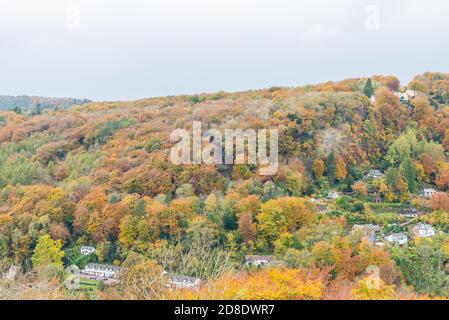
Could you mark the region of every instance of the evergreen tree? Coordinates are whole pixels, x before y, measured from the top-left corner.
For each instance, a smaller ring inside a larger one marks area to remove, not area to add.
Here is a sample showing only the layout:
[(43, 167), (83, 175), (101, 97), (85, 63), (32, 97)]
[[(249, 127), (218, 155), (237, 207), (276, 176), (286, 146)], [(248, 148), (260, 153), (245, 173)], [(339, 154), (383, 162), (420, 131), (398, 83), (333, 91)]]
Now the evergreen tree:
[(363, 92), (368, 98), (371, 98), (374, 94), (374, 90), (371, 79), (369, 77), (364, 87)]
[(17, 114), (22, 114), (22, 110), (19, 106), (15, 106), (13, 110), (13, 112), (15, 112)]
[(385, 180), (388, 186), (392, 188), (392, 189), (395, 188), (396, 184), (400, 177), (400, 174), (398, 169), (393, 167), (389, 167), (387, 171), (385, 173)]
[(416, 191), (416, 172), (414, 164), (412, 160), (408, 157), (402, 161), (402, 162), (400, 166), (400, 171), (402, 175), (405, 179), (407, 183), (409, 191), (412, 193)]
[(334, 153), (332, 151), (328, 156), (326, 160), (326, 173), (329, 180), (330, 184), (333, 184), (335, 180), (336, 176), (336, 158)]
[(38, 104), (34, 107), (36, 108), (31, 112), (31, 115), (35, 116), (37, 115), (41, 115), (42, 113), (43, 108), (42, 108), (40, 104)]
[(138, 200), (134, 208), (134, 213), (135, 215), (140, 217), (144, 216), (146, 212), (146, 208), (147, 204), (145, 200), (143, 199), (139, 199), (141, 200)]

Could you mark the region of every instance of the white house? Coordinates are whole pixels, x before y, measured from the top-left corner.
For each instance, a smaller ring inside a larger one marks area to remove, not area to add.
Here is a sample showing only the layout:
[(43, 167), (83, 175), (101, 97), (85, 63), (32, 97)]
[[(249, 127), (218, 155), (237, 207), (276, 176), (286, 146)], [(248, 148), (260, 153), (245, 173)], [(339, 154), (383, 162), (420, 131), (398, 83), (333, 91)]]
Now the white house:
[(401, 215), (407, 218), (413, 218), (418, 217), (419, 213), (419, 211), (415, 208), (405, 208), (400, 211), (400, 213)]
[(395, 244), (402, 245), (407, 243), (408, 241), (408, 236), (403, 233), (396, 233), (390, 235), (385, 238), (388, 241)]
[(80, 251), (81, 254), (83, 255), (87, 255), (95, 253), (96, 249), (94, 247), (88, 246), (81, 246)]
[(406, 93), (407, 96), (411, 98), (415, 98), (416, 97), (416, 93), (415, 91), (410, 89), (406, 89), (405, 93)]
[(395, 93), (395, 95), (402, 101), (408, 101), (408, 99), (409, 99), (407, 94), (404, 92), (405, 93), (399, 92)]
[(172, 288), (185, 289), (195, 290), (199, 289), (199, 288), (201, 281), (200, 279), (193, 277), (184, 276), (178, 275), (168, 275), (168, 287)]
[(415, 98), (416, 94), (416, 92), (412, 90), (408, 89), (406, 89), (405, 92), (398, 92), (394, 94), (402, 101), (409, 101), (411, 99)]
[(271, 263), (272, 259), (271, 257), (267, 256), (252, 255), (249, 255), (245, 256), (245, 264), (249, 266), (265, 266)]
[(376, 169), (372, 169), (374, 170), (370, 170), (367, 174), (367, 177), (372, 178), (378, 178), (383, 176), (383, 174), (380, 170)]
[(120, 267), (111, 265), (107, 265), (92, 263), (90, 263), (86, 265), (86, 267), (82, 270), (82, 274), (95, 277), (97, 278), (106, 279), (117, 279), (120, 275), (120, 274), (124, 269)]
[(332, 199), (332, 200), (336, 199), (340, 197), (339, 193), (335, 191), (329, 191), (328, 195), (327, 196), (328, 199)]
[(422, 193), (424, 197), (429, 198), (430, 198), (434, 195), (437, 194), (437, 191), (431, 188), (428, 188), (424, 189)]
[(416, 237), (423, 238), (428, 237), (432, 237), (436, 233), (434, 228), (431, 225), (425, 224), (420, 223), (411, 229), (412, 234)]
[(376, 100), (374, 95), (373, 94), (370, 98), (370, 103), (373, 104), (374, 104)]

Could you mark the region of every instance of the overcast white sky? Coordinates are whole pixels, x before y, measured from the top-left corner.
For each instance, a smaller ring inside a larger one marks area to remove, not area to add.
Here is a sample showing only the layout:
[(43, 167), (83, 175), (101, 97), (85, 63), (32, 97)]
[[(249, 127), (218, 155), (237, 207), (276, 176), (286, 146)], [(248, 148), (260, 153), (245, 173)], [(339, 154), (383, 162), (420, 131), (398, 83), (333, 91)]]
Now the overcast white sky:
[(250, 0), (0, 0), (0, 94), (83, 97), (98, 100), (124, 100), (162, 95), (255, 89), (278, 85), (293, 86), (374, 74), (395, 74), (406, 84), (414, 74), (430, 71), (449, 72), (449, 1), (443, 0)]

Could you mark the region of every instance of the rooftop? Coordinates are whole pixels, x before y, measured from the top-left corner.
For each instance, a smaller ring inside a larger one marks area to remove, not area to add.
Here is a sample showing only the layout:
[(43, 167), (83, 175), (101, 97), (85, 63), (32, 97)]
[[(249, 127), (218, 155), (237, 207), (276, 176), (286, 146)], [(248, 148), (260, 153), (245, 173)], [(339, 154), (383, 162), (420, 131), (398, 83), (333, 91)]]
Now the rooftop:
[(388, 236), (396, 239), (400, 239), (407, 238), (407, 237), (408, 236), (403, 233), (394, 233)]
[(272, 258), (269, 256), (252, 255), (248, 255), (246, 256), (245, 257), (245, 261), (249, 261), (264, 260), (270, 261)]
[(86, 268), (101, 270), (107, 270), (120, 271), (124, 269), (124, 268), (118, 266), (101, 264), (93, 263), (88, 263), (86, 266)]
[(418, 223), (420, 224), (418, 224), (413, 228), (417, 228), (421, 230), (434, 230), (433, 226), (432, 226), (428, 224)]
[(168, 276), (170, 280), (168, 281), (180, 283), (178, 282), (194, 284), (200, 281), (200, 279), (198, 278), (188, 276), (178, 275), (169, 274)]
[(355, 229), (366, 229), (375, 230), (379, 230), (382, 228), (378, 225), (368, 224), (360, 225), (356, 225), (358, 224), (354, 225), (352, 229), (354, 230)]

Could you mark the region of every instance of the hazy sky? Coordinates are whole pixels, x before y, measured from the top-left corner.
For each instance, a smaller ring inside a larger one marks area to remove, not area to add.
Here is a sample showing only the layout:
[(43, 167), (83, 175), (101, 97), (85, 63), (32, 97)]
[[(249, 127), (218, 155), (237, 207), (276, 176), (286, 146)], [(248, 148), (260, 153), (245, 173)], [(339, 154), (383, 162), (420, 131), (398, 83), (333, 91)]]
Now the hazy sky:
[(255, 89), (278, 85), (293, 86), (374, 74), (395, 74), (406, 84), (414, 74), (430, 71), (449, 71), (449, 1), (445, 0), (303, 0), (39, 0), (0, 0), (0, 94), (83, 97), (99, 100), (131, 99), (162, 95)]

